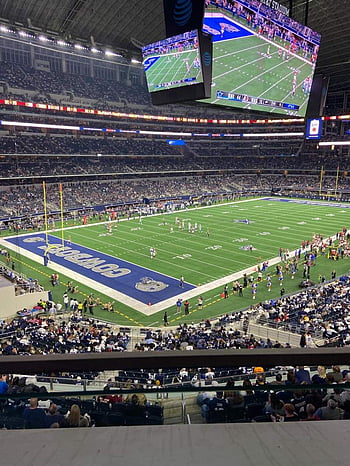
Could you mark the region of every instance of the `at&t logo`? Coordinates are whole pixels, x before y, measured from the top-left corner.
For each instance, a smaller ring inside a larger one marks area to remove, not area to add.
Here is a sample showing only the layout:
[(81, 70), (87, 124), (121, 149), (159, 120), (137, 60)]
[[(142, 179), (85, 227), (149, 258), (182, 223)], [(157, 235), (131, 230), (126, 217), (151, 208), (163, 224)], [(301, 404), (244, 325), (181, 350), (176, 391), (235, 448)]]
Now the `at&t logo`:
[(187, 23), (188, 23), (191, 17), (192, 13), (192, 1), (190, 0), (177, 0), (174, 7), (173, 13), (173, 17), (174, 21), (177, 25), (182, 27), (183, 26)]

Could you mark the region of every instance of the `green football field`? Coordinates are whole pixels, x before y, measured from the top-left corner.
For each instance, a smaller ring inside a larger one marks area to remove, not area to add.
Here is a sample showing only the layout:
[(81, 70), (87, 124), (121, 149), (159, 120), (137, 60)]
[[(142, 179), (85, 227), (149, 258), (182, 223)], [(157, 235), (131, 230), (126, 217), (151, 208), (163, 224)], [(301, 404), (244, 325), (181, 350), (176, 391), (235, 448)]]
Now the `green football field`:
[[(119, 258), (162, 273), (177, 278), (183, 275), (186, 281), (197, 286), (205, 284), (279, 255), (280, 246), (292, 250), (299, 247), (302, 240), (311, 239), (314, 233), (320, 233), (325, 237), (333, 235), (346, 224), (350, 211), (341, 208), (304, 205), (274, 201), (257, 200), (223, 204), (219, 206), (194, 209), (170, 214), (144, 217), (141, 225), (138, 219), (119, 222), (118, 227), (114, 227), (112, 236), (103, 235), (106, 231), (104, 224), (70, 231), (72, 242), (106, 253)], [(157, 254), (156, 259), (150, 259), (150, 247), (156, 248)], [(188, 223), (192, 227), (197, 223), (197, 230), (193, 233), (188, 231)], [(252, 243), (253, 251), (245, 250)], [(176, 223), (176, 219), (181, 225), (180, 229)], [(243, 223), (247, 218), (250, 224)]]
[[(64, 232), (66, 238), (70, 235), (72, 242), (177, 278), (183, 275), (186, 281), (197, 286), (205, 284), (278, 256), (280, 247), (292, 250), (300, 247), (301, 241), (311, 239), (314, 234), (321, 234), (325, 237), (335, 234), (349, 224), (350, 209), (328, 203), (304, 203), (284, 202), (276, 198), (265, 200), (247, 200), (200, 208), (193, 208), (168, 214), (144, 217), (141, 224), (138, 219), (121, 220), (116, 228), (114, 223), (111, 236), (106, 235), (105, 222), (87, 227), (70, 228)], [(197, 321), (248, 307), (254, 303), (249, 290), (245, 290), (243, 298), (231, 295), (229, 299), (221, 299), (222, 286), (205, 292), (203, 310), (197, 310), (197, 297), (191, 299), (190, 316), (175, 315), (175, 303), (168, 310), (170, 324)], [(147, 316), (121, 303), (115, 303), (113, 314), (96, 308), (95, 316), (124, 325), (161, 325), (164, 310), (152, 315)], [(321, 273), (329, 280), (333, 268), (340, 275), (349, 271), (349, 259), (335, 261), (319, 257), (317, 266), (311, 270), (311, 280), (317, 282)], [(22, 256), (16, 257), (19, 269), (31, 277), (36, 273), (41, 283), (48, 282), (49, 272), (43, 266)], [(273, 275), (272, 292), (268, 293), (264, 282), (258, 285), (257, 302), (264, 299), (279, 296), (279, 284), (275, 276), (275, 266), (268, 270)], [(293, 281), (286, 276), (284, 286), (287, 293), (297, 291), (302, 275), (302, 266)], [(61, 301), (68, 277), (61, 276), (61, 286), (53, 288), (54, 300)], [(93, 291), (82, 283), (78, 283), (79, 299)], [(150, 246), (158, 251), (155, 259), (150, 258)], [(99, 294), (103, 303), (111, 299), (106, 296)], [(57, 231), (55, 235), (61, 238), (61, 232)], [(196, 224), (196, 230), (191, 232)]]
[[(192, 84), (197, 83), (202, 81), (202, 73), (200, 67), (196, 68), (193, 64), (195, 59), (198, 55), (197, 50), (190, 50), (176, 53), (171, 53), (164, 55), (157, 55), (157, 60), (147, 69), (146, 74), (148, 86), (150, 92), (184, 86), (190, 84), (187, 82), (180, 82), (191, 78), (195, 78)], [(158, 85), (168, 83), (166, 86), (158, 89)], [(146, 59), (150, 60), (154, 57), (149, 57)]]
[[(279, 38), (268, 40), (258, 35), (254, 31), (254, 35), (219, 41), (213, 43), (213, 62), (212, 97), (204, 102), (219, 104), (241, 108), (294, 115), (304, 116), (306, 111), (308, 96), (304, 94), (302, 87), (305, 79), (309, 76), (313, 76), (314, 70), (312, 64), (296, 54), (290, 54), (289, 59), (282, 58), (285, 45)], [(247, 95), (257, 98), (265, 99), (299, 105), (300, 109), (296, 111), (277, 109), (272, 109), (266, 106), (216, 98), (216, 91), (224, 91)], [(295, 94), (292, 95), (294, 72), (296, 72), (297, 77)], [(242, 19), (238, 20), (235, 16), (235, 21), (238, 25), (242, 24), (246, 28), (250, 30)], [(231, 19), (229, 13), (225, 11), (225, 16)]]

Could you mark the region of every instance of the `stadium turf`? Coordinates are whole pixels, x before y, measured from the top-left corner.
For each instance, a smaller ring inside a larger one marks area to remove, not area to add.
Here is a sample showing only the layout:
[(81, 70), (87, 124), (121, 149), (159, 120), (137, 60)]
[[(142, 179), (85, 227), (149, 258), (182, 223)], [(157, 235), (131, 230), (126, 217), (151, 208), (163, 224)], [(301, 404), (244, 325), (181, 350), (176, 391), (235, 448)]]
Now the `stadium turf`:
[[(313, 234), (321, 234), (325, 237), (333, 235), (348, 224), (350, 210), (340, 205), (318, 202), (313, 203), (293, 202), (273, 198), (264, 200), (252, 200), (228, 203), (201, 208), (194, 208), (163, 215), (144, 217), (141, 224), (137, 218), (113, 224), (111, 235), (107, 235), (105, 223), (66, 230), (64, 236), (70, 235), (72, 242), (178, 279), (183, 274), (185, 281), (196, 286), (209, 284), (213, 281), (278, 256), (280, 247), (291, 250), (298, 248), (303, 240), (311, 240)], [(250, 288), (246, 289), (243, 297), (233, 296), (231, 292), (232, 283), (228, 283), (230, 292), (230, 299), (221, 299), (222, 286), (205, 292), (203, 310), (197, 310), (197, 298), (191, 298), (190, 315), (175, 315), (175, 302), (168, 310), (170, 324), (195, 321), (242, 309), (265, 299), (279, 296), (280, 288), (277, 277), (273, 277), (271, 293), (267, 290), (265, 280), (258, 285), (256, 300), (252, 300)], [(95, 316), (124, 325), (161, 325), (164, 311), (147, 316), (121, 303), (114, 303), (115, 312), (111, 313), (95, 307)], [(50, 290), (49, 277), (52, 271), (22, 255), (12, 254), (18, 271), (37, 279)], [(335, 261), (319, 256), (316, 267), (311, 268), (311, 280), (317, 283), (321, 274), (329, 279), (333, 268), (340, 275), (349, 271), (349, 259)], [(302, 266), (293, 280), (285, 275), (284, 286), (286, 293), (295, 292), (302, 277)], [(62, 302), (62, 296), (69, 278), (60, 275), (61, 284), (53, 289), (54, 300)], [(78, 301), (93, 291), (82, 283), (78, 283)], [(156, 248), (157, 257), (151, 260), (150, 247)], [(103, 302), (111, 301), (109, 297), (98, 293)], [(275, 267), (271, 267), (268, 272), (275, 275)], [(56, 231), (55, 235), (60, 237), (62, 232)], [(196, 224), (196, 230), (191, 232)]]
[[(201, 70), (193, 66), (194, 61), (197, 56), (197, 52), (192, 50), (164, 55), (156, 55), (157, 59), (147, 71), (147, 80), (150, 91), (156, 91), (176, 87), (180, 87), (187, 84), (189, 79), (194, 79), (193, 83), (197, 83), (202, 81), (202, 77)], [(187, 69), (186, 62), (190, 68), (190, 70)], [(176, 85), (171, 83), (177, 83)]]

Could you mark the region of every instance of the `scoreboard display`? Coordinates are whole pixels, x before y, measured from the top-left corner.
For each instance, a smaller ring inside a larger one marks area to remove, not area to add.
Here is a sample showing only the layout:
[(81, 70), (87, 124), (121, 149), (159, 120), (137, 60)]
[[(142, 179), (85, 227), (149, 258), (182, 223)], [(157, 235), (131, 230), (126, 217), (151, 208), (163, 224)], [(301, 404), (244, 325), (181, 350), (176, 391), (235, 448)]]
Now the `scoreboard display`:
[(320, 35), (316, 32), (279, 12), (256, 0), (211, 0), (206, 3), (203, 25), (203, 30), (213, 36), (213, 66), (211, 96), (205, 102), (212, 104), (293, 116), (305, 116), (307, 110), (320, 43)]
[(170, 37), (142, 47), (143, 62), (148, 89), (150, 93), (153, 104), (161, 104), (208, 98), (211, 94), (212, 46), (212, 39), (210, 35), (198, 30), (194, 30)]

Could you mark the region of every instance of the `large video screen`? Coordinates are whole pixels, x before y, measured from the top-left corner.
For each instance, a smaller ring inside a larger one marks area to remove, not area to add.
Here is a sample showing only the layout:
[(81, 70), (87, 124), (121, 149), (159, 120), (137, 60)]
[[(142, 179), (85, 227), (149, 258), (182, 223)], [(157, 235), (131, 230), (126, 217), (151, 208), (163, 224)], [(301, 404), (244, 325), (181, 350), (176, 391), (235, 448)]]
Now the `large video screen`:
[(179, 35), (168, 38), (146, 46), (142, 48), (143, 61), (149, 93), (190, 85), (198, 84), (203, 82), (203, 77), (199, 49), (198, 31), (194, 30)]
[(203, 30), (213, 35), (213, 64), (211, 98), (203, 102), (251, 110), (305, 117), (320, 43), (320, 34), (256, 0), (216, 0), (207, 2), (204, 19)]

